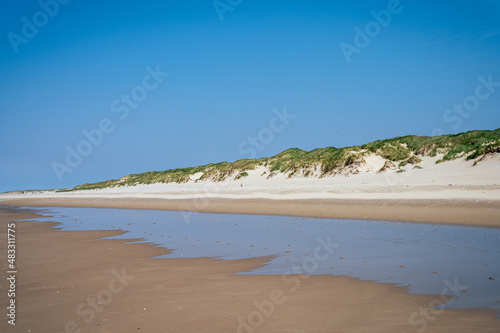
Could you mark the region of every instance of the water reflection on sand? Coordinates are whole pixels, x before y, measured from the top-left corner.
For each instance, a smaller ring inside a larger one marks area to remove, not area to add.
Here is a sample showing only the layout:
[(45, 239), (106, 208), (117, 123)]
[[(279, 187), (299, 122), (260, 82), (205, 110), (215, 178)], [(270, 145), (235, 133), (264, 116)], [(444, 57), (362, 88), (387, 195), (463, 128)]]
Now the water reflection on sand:
[(51, 207), (46, 209), (34, 208), (43, 215), (52, 216), (38, 221), (58, 221), (62, 230), (104, 230), (114, 229), (127, 230), (125, 234), (112, 238), (139, 239), (173, 250), (165, 258), (215, 257), (229, 260), (265, 256), (273, 256), (268, 265), (241, 274), (289, 274), (293, 273), (347, 275), (362, 279), (408, 286), (411, 293), (440, 294), (445, 288), (448, 295), (458, 296), (447, 308), (493, 307), (500, 311), (500, 228), (492, 228), (446, 225), (356, 220), (321, 219), (297, 217), (201, 213), (187, 213), (173, 211)]

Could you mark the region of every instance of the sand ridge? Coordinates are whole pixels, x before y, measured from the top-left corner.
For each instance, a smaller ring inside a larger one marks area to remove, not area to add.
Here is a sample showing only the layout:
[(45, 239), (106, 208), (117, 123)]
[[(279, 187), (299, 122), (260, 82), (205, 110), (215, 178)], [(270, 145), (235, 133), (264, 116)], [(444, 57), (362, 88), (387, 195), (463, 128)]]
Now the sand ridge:
[(461, 159), (435, 164), (437, 158), (424, 157), (419, 170), (410, 165), (403, 167), (406, 172), (399, 173), (395, 170), (375, 172), (381, 161), (373, 161), (367, 158), (371, 171), (354, 174), (320, 178), (308, 177), (288, 177), (282, 173), (268, 179), (263, 168), (248, 171), (249, 176), (238, 180), (227, 180), (219, 182), (193, 180), (187, 183), (154, 184), (69, 192), (52, 193), (0, 194), (0, 204), (24, 206), (59, 206), (158, 209), (226, 213), (267, 214), (318, 217), (388, 220), (494, 226), (500, 226), (500, 154), (495, 155), (477, 163)]

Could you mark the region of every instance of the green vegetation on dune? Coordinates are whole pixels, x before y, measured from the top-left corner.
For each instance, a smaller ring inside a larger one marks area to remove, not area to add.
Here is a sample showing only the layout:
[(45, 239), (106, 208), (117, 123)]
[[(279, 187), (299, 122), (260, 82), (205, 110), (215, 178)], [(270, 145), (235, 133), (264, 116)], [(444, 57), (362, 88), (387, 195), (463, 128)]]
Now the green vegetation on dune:
[(491, 149), (495, 149), (500, 146), (500, 128), (492, 131), (473, 131), (452, 135), (447, 135), (432, 137), (412, 136), (408, 136), (378, 141), (363, 145), (362, 148), (378, 154), (392, 161), (399, 161), (410, 157), (412, 151), (415, 155), (430, 156), (435, 156), (440, 153), (444, 154), (442, 161), (452, 160), (470, 154), (466, 159), (474, 159), (485, 154)]
[(250, 175), (246, 172), (242, 172), (237, 175), (235, 179), (237, 180), (242, 178), (245, 177), (249, 176)]
[(414, 135), (376, 141), (360, 146), (339, 148), (331, 147), (315, 149), (309, 152), (296, 148), (289, 149), (274, 156), (258, 159), (244, 159), (233, 162), (227, 162), (213, 163), (201, 166), (149, 172), (129, 175), (117, 180), (111, 180), (90, 184), (83, 184), (70, 189), (59, 191), (89, 190), (120, 186), (132, 186), (140, 184), (169, 183), (184, 183), (190, 181), (193, 175), (201, 173), (199, 180), (221, 181), (235, 177), (239, 179), (249, 175), (246, 171), (255, 169), (260, 166), (267, 167), (271, 173), (266, 178), (270, 178), (279, 173), (286, 173), (290, 177), (296, 175), (311, 176), (315, 170), (320, 176), (333, 175), (351, 166), (361, 163), (366, 156), (370, 154), (378, 155), (390, 161), (399, 162), (399, 168), (408, 164), (416, 165), (423, 161), (419, 157), (443, 155), (436, 163), (462, 158), (469, 160), (480, 158), (488, 154), (500, 153), (500, 129), (490, 131), (473, 131), (452, 135), (445, 135), (433, 137), (419, 136)]

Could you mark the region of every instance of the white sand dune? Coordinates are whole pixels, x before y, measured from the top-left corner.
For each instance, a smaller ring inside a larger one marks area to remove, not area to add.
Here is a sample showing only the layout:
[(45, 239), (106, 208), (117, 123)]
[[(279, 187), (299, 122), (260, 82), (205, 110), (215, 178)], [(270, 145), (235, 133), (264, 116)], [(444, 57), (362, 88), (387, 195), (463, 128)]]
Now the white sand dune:
[(173, 199), (212, 198), (299, 199), (455, 199), (500, 200), (500, 154), (485, 158), (474, 166), (474, 161), (466, 161), (462, 159), (435, 164), (441, 156), (422, 158), (421, 169), (409, 164), (401, 168), (404, 172), (397, 172), (396, 168), (378, 172), (386, 161), (380, 156), (367, 156), (364, 163), (334, 176), (318, 178), (314, 175), (310, 177), (298, 176), (290, 177), (286, 174), (278, 174), (268, 179), (270, 172), (264, 167), (247, 171), (249, 175), (237, 180), (233, 177), (222, 182), (198, 181), (202, 173), (191, 176), (191, 182), (180, 184), (176, 183), (128, 186), (95, 190), (56, 193), (52, 192), (41, 193), (9, 194), (0, 195), (0, 201), (21, 198), (35, 197), (106, 198), (152, 198)]

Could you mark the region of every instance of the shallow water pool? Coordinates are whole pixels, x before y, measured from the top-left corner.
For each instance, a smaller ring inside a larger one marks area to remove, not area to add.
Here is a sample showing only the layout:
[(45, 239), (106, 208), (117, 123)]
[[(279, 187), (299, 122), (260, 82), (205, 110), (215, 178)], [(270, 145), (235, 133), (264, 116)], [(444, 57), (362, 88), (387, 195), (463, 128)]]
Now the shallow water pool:
[(260, 268), (240, 274), (321, 274), (344, 275), (380, 282), (388, 282), (407, 287), (411, 293), (432, 294), (444, 294), (457, 297), (445, 307), (454, 308), (491, 307), (500, 310), (500, 228), (357, 220), (328, 219), (276, 216), (178, 212), (174, 211), (52, 207), (48, 208), (31, 208), (41, 215), (50, 216), (36, 221), (56, 221), (63, 230), (126, 230), (125, 234), (111, 238), (128, 239), (139, 239), (173, 250), (164, 258), (177, 258), (210, 257), (228, 260), (264, 256), (274, 256), (268, 264)]

